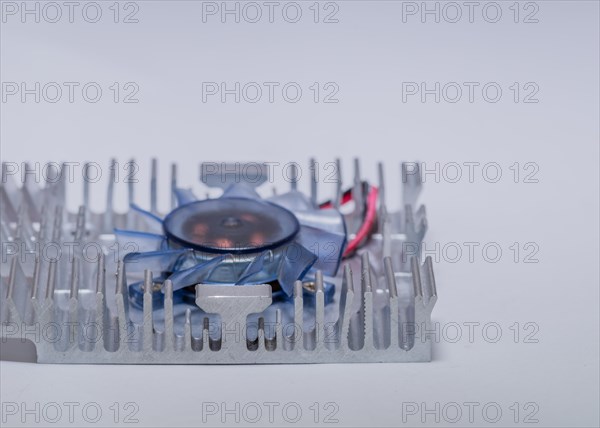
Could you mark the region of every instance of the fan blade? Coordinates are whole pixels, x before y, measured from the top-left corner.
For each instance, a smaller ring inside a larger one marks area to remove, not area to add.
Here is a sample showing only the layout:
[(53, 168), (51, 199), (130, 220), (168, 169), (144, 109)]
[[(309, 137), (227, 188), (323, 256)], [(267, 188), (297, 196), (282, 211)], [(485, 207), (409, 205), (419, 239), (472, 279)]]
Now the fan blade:
[(346, 229), (343, 215), (336, 209), (315, 209), (312, 205), (308, 197), (298, 191), (293, 190), (284, 194), (273, 196), (267, 200), (281, 206), (293, 212), (302, 226), (304, 225), (325, 230), (334, 233), (346, 234)]
[(241, 275), (235, 285), (252, 284), (263, 283), (273, 279), (268, 271), (268, 263), (273, 261), (273, 254), (270, 250), (262, 253), (258, 256), (249, 264)]
[(260, 195), (251, 187), (247, 184), (243, 183), (236, 183), (230, 185), (224, 192), (221, 196), (221, 198), (229, 198), (233, 197), (240, 198), (257, 199), (261, 199)]
[(331, 276), (335, 276), (340, 264), (346, 243), (346, 237), (345, 233), (335, 233), (309, 226), (302, 226), (296, 240), (296, 242), (314, 253), (318, 258), (312, 268), (322, 270), (325, 275)]
[(201, 262), (190, 268), (181, 270), (174, 273), (169, 277), (173, 286), (173, 290), (177, 290), (189, 286), (204, 282), (209, 279), (209, 278), (215, 270), (222, 262), (231, 257), (232, 256), (228, 254), (216, 257), (204, 262)]
[(190, 254), (190, 250), (186, 249), (179, 250), (156, 251), (141, 253), (131, 253), (126, 255), (123, 260), (126, 266), (126, 272), (142, 272), (145, 270), (151, 270), (155, 274), (172, 271), (184, 256), (186, 253)]
[(177, 200), (177, 206), (181, 206), (198, 200), (197, 198), (194, 194), (191, 189), (175, 188), (174, 191), (175, 196)]
[(278, 273), (278, 280), (283, 291), (290, 297), (293, 293), (293, 286), (295, 281), (304, 277), (317, 260), (317, 257), (310, 251), (297, 243), (291, 243), (285, 250), (280, 262)]
[(346, 235), (346, 228), (343, 216), (337, 209), (322, 209), (320, 210), (310, 210), (294, 211), (295, 215), (302, 226), (307, 226), (323, 230), (328, 232)]
[(308, 198), (302, 193), (295, 190), (294, 190), (267, 198), (267, 200), (271, 202), (281, 206), (293, 212), (298, 211), (311, 210), (315, 209)]
[(166, 244), (166, 238), (162, 235), (144, 232), (119, 229), (114, 229), (114, 233), (117, 241), (119, 250), (124, 252), (125, 254), (135, 252), (140, 253), (158, 251), (163, 249)]
[(156, 215), (148, 211), (144, 210), (135, 204), (131, 203), (129, 215), (130, 214), (134, 217), (133, 222), (134, 225), (143, 225), (149, 232), (159, 234), (163, 233), (162, 219)]

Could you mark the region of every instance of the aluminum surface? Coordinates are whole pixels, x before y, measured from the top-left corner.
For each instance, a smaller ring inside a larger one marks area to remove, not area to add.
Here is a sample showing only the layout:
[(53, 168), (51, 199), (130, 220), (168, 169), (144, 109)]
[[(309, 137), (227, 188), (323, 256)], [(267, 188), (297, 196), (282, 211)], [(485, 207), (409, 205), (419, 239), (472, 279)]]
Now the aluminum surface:
[[(356, 255), (346, 260), (336, 278), (324, 277), (318, 271), (314, 280), (315, 292), (307, 297), (302, 281), (295, 282), (293, 301), (276, 303), (269, 285), (232, 287), (202, 284), (197, 285), (195, 302), (173, 304), (172, 286), (167, 281), (161, 307), (154, 307), (152, 274), (146, 271), (144, 278), (144, 303), (141, 309), (132, 306), (127, 295), (127, 275), (120, 257), (115, 256), (113, 228), (129, 226), (139, 221), (132, 213), (118, 214), (113, 209), (114, 180), (110, 180), (106, 211), (99, 214), (89, 212), (90, 187), (84, 182), (83, 205), (76, 214), (63, 211), (67, 184), (64, 179), (41, 186), (27, 178), (20, 187), (3, 166), (1, 197), (2, 254), (1, 329), (2, 346), (10, 346), (13, 341), (30, 340), (36, 347), (38, 363), (147, 364), (262, 364), (285, 363), (398, 362), (430, 361), (431, 357), (431, 313), (437, 299), (437, 294), (431, 259), (420, 262), (419, 257), (406, 252), (422, 242), (427, 226), (424, 206), (413, 211), (422, 184), (402, 166), (402, 191), (404, 210), (387, 212), (383, 171), (380, 166), (379, 229)], [(334, 300), (325, 306), (324, 281), (337, 285)], [(156, 212), (156, 164), (153, 163), (151, 193), (152, 210)], [(342, 185), (339, 179), (334, 204), (339, 205)], [(355, 168), (355, 189), (361, 183), (358, 164)], [(129, 185), (129, 202), (134, 200), (134, 185)], [(173, 166), (171, 184), (176, 185), (176, 170)], [(311, 198), (317, 200), (315, 184), (311, 189)], [(361, 217), (358, 209), (347, 218)], [(98, 247), (101, 251), (90, 257), (90, 252)], [(60, 256), (52, 257), (60, 249)]]

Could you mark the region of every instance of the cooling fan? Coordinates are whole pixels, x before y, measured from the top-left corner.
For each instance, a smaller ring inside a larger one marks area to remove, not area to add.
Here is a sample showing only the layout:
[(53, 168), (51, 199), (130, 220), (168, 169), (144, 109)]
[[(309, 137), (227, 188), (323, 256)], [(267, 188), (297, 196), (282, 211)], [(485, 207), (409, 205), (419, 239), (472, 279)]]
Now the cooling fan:
[[(424, 206), (413, 210), (422, 186), (418, 164), (401, 164), (403, 210), (389, 211), (386, 204), (383, 167), (380, 163), (377, 186), (361, 178), (359, 162), (355, 160), (353, 184), (345, 190), (341, 177), (341, 163), (337, 161), (331, 199), (318, 203), (316, 161), (310, 161), (310, 194), (298, 190), (299, 164), (292, 164), (289, 190), (266, 196), (266, 181), (273, 182), (266, 164), (257, 164), (258, 173), (249, 178), (238, 165), (211, 163), (201, 164), (201, 185), (208, 191), (206, 199), (198, 199), (190, 189), (178, 187), (177, 166), (171, 168), (172, 209), (163, 215), (157, 210), (158, 164), (152, 161), (149, 209), (143, 209), (135, 203), (135, 183), (128, 182), (128, 211), (120, 214), (114, 210), (116, 162), (111, 165), (105, 212), (97, 213), (90, 211), (90, 180), (83, 180), (83, 203), (77, 213), (65, 212), (66, 194), (71, 191), (63, 165), (53, 163), (40, 186), (34, 168), (23, 164), (21, 175), (13, 163), (3, 163), (1, 196), (2, 270), (1, 311), (3, 348), (25, 339), (34, 343), (38, 362), (65, 363), (150, 363), (173, 364), (368, 362), (428, 361), (431, 357), (430, 322), (437, 296), (431, 260), (420, 261), (419, 251), (427, 226)], [(128, 165), (132, 172), (137, 166), (132, 160)]]
[[(143, 218), (151, 232), (124, 230), (114, 230), (121, 248), (138, 248), (144, 251), (128, 253), (124, 259), (126, 272), (152, 270), (156, 285), (169, 279), (174, 292), (200, 283), (209, 284), (248, 285), (271, 283), (282, 290), (286, 296), (292, 296), (294, 282), (303, 278), (311, 270), (321, 270), (325, 275), (335, 276), (342, 257), (346, 236), (344, 217), (336, 208), (316, 208), (302, 193), (295, 191), (263, 200), (254, 189), (243, 183), (232, 183), (219, 198), (198, 201), (190, 190), (174, 189), (178, 206), (163, 219), (134, 205), (130, 208)], [(143, 303), (143, 281), (129, 287), (134, 303)]]

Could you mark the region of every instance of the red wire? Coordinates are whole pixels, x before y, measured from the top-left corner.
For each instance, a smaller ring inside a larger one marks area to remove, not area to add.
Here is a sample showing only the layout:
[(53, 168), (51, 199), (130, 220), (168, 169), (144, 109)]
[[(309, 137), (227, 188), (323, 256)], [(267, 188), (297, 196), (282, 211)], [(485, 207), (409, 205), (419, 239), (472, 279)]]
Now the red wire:
[[(346, 191), (342, 196), (341, 205), (343, 205), (349, 202), (353, 199), (352, 195), (352, 191)], [(318, 207), (321, 209), (325, 209), (334, 207), (331, 201), (326, 201), (328, 202), (323, 203)]]
[(371, 186), (369, 193), (367, 197), (365, 219), (355, 237), (348, 245), (343, 255), (345, 257), (353, 253), (358, 247), (361, 242), (367, 237), (375, 223), (377, 210), (378, 188), (374, 186)]

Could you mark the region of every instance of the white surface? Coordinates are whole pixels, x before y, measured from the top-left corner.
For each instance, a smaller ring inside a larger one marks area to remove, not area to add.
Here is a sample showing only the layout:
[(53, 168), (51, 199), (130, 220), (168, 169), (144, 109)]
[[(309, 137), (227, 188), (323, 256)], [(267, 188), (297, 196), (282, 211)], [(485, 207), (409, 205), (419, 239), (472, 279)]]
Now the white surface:
[[(114, 24), (109, 17), (91, 25), (76, 16), (74, 24), (24, 23), (10, 15), (1, 26), (1, 81), (6, 82), (99, 82), (105, 89), (114, 82), (136, 82), (140, 87), (137, 104), (114, 104), (106, 92), (101, 102), (22, 103), (15, 96), (0, 104), (2, 161), (96, 161), (105, 166), (111, 156), (123, 162), (134, 156), (142, 166), (141, 177), (148, 177), (150, 156), (160, 158), (162, 205), (167, 206), (167, 167), (173, 160), (180, 164), (182, 181), (197, 188), (197, 164), (202, 161), (264, 160), (277, 162), (344, 159), (344, 176), (350, 178), (352, 156), (360, 156), (364, 174), (375, 181), (375, 162), (385, 160), (390, 203), (399, 203), (393, 191), (400, 161), (499, 163), (504, 177), (492, 185), (477, 175), (474, 183), (435, 182), (430, 175), (421, 199), (427, 205), (430, 243), (497, 242), (504, 251), (499, 263), (487, 263), (478, 251), (472, 264), (465, 255), (454, 264), (443, 258), (434, 266), (440, 296), (433, 318), (451, 335), (452, 322), (461, 324), (463, 336), (456, 344), (444, 339), (434, 346), (434, 361), (429, 364), (402, 364), (205, 367), (49, 366), (1, 361), (1, 403), (20, 403), (18, 416), (6, 415), (2, 426), (19, 426), (23, 403), (29, 408), (62, 402), (99, 403), (104, 417), (95, 426), (114, 424), (111, 403), (136, 402), (139, 426), (221, 426), (219, 415), (202, 420), (202, 403), (225, 403), (229, 408), (254, 402), (300, 403), (304, 418), (292, 425), (315, 426), (311, 403), (337, 403), (339, 426), (418, 426), (421, 416), (403, 415), (403, 403), (425, 403), (428, 408), (447, 407), (446, 417), (427, 416), (426, 425), (483, 426), (482, 406), (497, 402), (504, 414), (496, 426), (526, 425), (523, 417), (537, 407), (538, 426), (599, 426), (598, 271), (599, 250), (598, 3), (594, 1), (539, 1), (538, 24), (514, 24), (508, 2), (501, 2), (504, 14), (499, 23), (488, 24), (477, 14), (474, 23), (422, 23), (413, 17), (403, 24), (401, 2), (339, 2), (338, 24), (314, 24), (308, 17), (297, 23), (222, 24), (215, 18), (202, 23), (201, 2), (139, 1), (138, 24)], [(299, 103), (201, 102), (202, 81), (299, 82), (307, 92)], [(476, 102), (402, 102), (402, 82), (498, 82), (506, 92), (498, 103)], [(338, 104), (312, 103), (307, 88), (314, 82), (336, 82), (340, 87)], [(540, 87), (537, 104), (513, 103), (509, 86), (514, 82), (535, 82)], [(539, 166), (538, 183), (513, 183), (510, 165), (534, 162)], [(512, 243), (537, 243), (539, 263), (513, 262)], [(483, 339), (481, 325), (497, 322), (504, 334), (496, 344)], [(523, 343), (526, 322), (536, 323), (538, 343)], [(256, 425), (284, 425), (279, 406), (272, 424), (266, 412)], [(448, 421), (455, 415), (447, 403), (459, 403), (464, 413), (455, 424)], [(480, 323), (470, 344), (464, 322)], [(480, 402), (471, 422), (464, 402)], [(522, 334), (516, 344), (510, 327), (519, 322)], [(76, 409), (74, 425), (82, 425), (81, 411)], [(515, 401), (521, 409), (516, 424), (513, 418)], [(97, 209), (103, 205), (101, 196), (92, 202)], [(33, 416), (26, 416), (26, 425), (35, 425)], [(100, 2), (108, 15), (111, 2)], [(66, 414), (57, 425), (70, 425)], [(149, 199), (138, 190), (142, 206)], [(304, 13), (313, 2), (302, 2)], [(226, 424), (237, 425), (231, 414)]]

